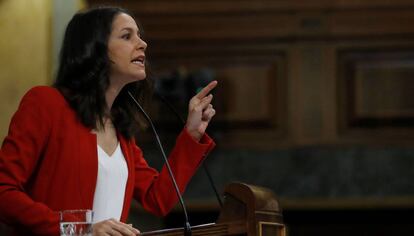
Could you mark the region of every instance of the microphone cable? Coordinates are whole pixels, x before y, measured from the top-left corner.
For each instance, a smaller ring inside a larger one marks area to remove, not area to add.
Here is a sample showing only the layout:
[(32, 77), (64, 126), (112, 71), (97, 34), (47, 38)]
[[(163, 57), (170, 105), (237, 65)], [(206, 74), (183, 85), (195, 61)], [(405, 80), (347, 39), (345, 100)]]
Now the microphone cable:
[(183, 210), (185, 219), (184, 231), (184, 235), (186, 236), (190, 236), (192, 235), (191, 231), (191, 227), (189, 221), (187, 211), (185, 206), (184, 201), (181, 195), (177, 184), (173, 173), (170, 166), (166, 155), (162, 145), (158, 134), (152, 121), (148, 115), (144, 110), (142, 107), (130, 92), (128, 90), (128, 94), (143, 114), (150, 125), (156, 138), (158, 145), (160, 149), (171, 179), (181, 206)]

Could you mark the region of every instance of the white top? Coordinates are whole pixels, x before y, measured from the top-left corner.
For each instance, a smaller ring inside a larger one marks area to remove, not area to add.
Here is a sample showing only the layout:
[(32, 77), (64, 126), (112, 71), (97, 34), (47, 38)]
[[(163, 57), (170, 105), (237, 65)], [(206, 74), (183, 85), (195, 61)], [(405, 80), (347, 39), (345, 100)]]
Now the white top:
[(94, 195), (93, 208), (94, 213), (93, 218), (94, 223), (112, 218), (120, 220), (123, 207), (126, 183), (128, 176), (128, 170), (126, 162), (118, 142), (116, 149), (112, 155), (110, 156), (97, 144), (98, 162), (98, 173), (96, 187)]

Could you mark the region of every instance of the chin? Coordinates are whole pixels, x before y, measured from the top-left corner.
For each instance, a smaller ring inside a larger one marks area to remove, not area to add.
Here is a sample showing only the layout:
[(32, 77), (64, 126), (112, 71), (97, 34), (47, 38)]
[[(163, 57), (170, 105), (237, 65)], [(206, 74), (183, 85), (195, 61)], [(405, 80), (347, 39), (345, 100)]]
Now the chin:
[(132, 81), (138, 81), (145, 80), (146, 78), (146, 74), (144, 73), (138, 73), (140, 74), (136, 74), (132, 75)]
[(140, 76), (136, 77), (137, 82), (138, 81), (145, 80), (146, 79), (146, 75), (142, 75), (144, 76)]

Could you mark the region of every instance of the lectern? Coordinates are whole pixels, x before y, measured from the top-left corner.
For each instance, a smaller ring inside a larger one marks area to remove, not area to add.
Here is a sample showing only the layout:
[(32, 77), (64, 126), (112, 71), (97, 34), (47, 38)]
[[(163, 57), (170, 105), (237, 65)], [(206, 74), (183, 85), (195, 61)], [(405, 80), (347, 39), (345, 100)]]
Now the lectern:
[[(226, 186), (224, 193), (224, 203), (216, 223), (193, 226), (191, 227), (193, 236), (219, 236), (234, 235), (257, 236), (286, 236), (286, 229), (284, 223), (281, 209), (274, 193), (269, 189), (257, 186), (240, 183), (232, 183)], [(175, 228), (141, 233), (142, 236), (180, 236), (184, 235), (183, 228)]]

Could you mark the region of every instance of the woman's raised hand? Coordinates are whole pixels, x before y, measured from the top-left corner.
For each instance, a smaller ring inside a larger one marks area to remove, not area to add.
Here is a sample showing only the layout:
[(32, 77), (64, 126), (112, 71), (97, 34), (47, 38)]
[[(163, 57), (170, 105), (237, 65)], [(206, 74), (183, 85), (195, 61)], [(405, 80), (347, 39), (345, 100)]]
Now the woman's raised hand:
[(204, 134), (207, 127), (211, 119), (215, 115), (215, 111), (211, 103), (213, 96), (212, 94), (209, 94), (211, 90), (215, 88), (217, 84), (217, 81), (212, 81), (190, 100), (189, 105), (188, 115), (186, 125), (187, 130), (192, 137), (198, 141), (199, 141)]

